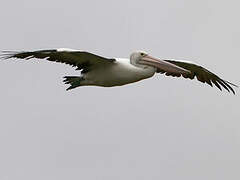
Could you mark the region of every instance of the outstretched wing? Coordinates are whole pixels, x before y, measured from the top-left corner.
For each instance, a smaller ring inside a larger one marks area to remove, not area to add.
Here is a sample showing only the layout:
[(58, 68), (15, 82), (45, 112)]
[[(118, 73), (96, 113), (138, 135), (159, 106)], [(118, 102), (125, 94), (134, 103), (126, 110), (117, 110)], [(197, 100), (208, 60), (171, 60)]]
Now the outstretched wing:
[(176, 72), (175, 73), (169, 72), (159, 69), (157, 69), (157, 72), (160, 73), (164, 74), (167, 76), (179, 77), (182, 76), (185, 78), (194, 79), (196, 75), (197, 80), (198, 80), (203, 83), (205, 83), (205, 82), (211, 86), (213, 86), (213, 84), (221, 90), (223, 89), (221, 87), (225, 88), (226, 90), (230, 92), (231, 90), (235, 95), (235, 92), (233, 88), (231, 86), (239, 87), (234, 84), (224, 80), (219, 77), (213, 73), (203, 67), (200, 66), (192, 63), (191, 62), (187, 62), (171, 60), (163, 60), (165, 61), (178, 66), (185, 69), (190, 71), (190, 73), (186, 73)]
[(2, 55), (0, 56), (4, 59), (15, 58), (25, 59), (28, 60), (33, 58), (44, 59), (51, 61), (63, 63), (70, 65), (74, 67), (77, 67), (77, 70), (82, 70), (83, 74), (84, 73), (88, 72), (94, 68), (101, 66), (105, 66), (110, 65), (116, 60), (114, 59), (110, 59), (99, 56), (88, 52), (76, 50), (62, 48), (60, 49), (47, 50), (29, 51), (16, 52), (12, 51), (4, 51)]

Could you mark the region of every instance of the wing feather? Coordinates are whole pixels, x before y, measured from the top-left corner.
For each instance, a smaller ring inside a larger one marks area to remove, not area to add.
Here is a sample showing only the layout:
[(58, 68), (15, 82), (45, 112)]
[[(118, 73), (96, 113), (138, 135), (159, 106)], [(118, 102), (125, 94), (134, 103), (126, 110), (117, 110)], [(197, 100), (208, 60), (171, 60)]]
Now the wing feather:
[(116, 59), (111, 59), (102, 57), (88, 52), (75, 50), (67, 49), (62, 49), (64, 48), (60, 49), (47, 50), (29, 51), (24, 51), (20, 52), (14, 51), (3, 51), (3, 54), (0, 56), (4, 59), (6, 59), (15, 58), (28, 60), (33, 58), (42, 59), (46, 59), (46, 60), (55, 62), (64, 63), (78, 68), (75, 70), (84, 70), (81, 72), (87, 72), (91, 70), (93, 68), (95, 68), (99, 66), (104, 66), (112, 64), (115, 60)]
[(178, 66), (190, 71), (190, 73), (187, 73), (183, 74), (179, 72), (177, 75), (158, 69), (157, 72), (164, 74), (167, 76), (179, 77), (182, 76), (185, 78), (191, 79), (191, 80), (195, 78), (196, 77), (199, 82), (205, 83), (205, 82), (211, 86), (215, 85), (218, 89), (222, 90), (222, 87), (228, 91), (230, 92), (231, 90), (235, 95), (235, 92), (233, 88), (230, 86), (233, 86), (238, 87), (238, 86), (234, 84), (224, 80), (219, 77), (215, 74), (211, 72), (203, 67), (189, 62), (185, 62), (173, 60), (163, 60)]

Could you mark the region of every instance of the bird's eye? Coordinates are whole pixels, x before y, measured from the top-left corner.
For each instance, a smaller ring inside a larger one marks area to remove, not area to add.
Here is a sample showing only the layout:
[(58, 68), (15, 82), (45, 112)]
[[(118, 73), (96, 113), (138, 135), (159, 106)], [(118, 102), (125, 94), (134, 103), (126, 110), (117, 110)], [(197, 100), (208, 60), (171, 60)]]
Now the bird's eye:
[(144, 53), (139, 54), (142, 56), (143, 56), (146, 54)]

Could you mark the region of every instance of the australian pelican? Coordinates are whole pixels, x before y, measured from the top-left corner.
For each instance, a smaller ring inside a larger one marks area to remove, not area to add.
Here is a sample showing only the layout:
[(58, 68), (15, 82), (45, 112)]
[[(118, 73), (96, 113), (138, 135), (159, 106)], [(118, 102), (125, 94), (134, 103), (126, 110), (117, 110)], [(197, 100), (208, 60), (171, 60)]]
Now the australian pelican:
[(199, 81), (213, 86), (213, 84), (221, 90), (224, 88), (228, 91), (232, 91), (235, 95), (235, 92), (232, 86), (238, 87), (237, 86), (229, 82), (222, 79), (213, 73), (203, 67), (190, 62), (186, 62), (173, 60), (164, 60), (155, 58), (144, 52), (135, 52), (130, 55), (130, 59), (120, 58), (106, 58), (88, 52), (64, 48), (49, 50), (28, 51), (18, 52), (8, 51), (4, 51), (2, 55), (1, 55), (3, 59), (18, 58), (28, 60), (34, 58), (43, 59), (68, 64), (77, 68), (76, 70), (81, 70), (81, 74), (78, 76), (65, 76), (63, 81), (71, 86), (66, 90), (69, 90), (81, 86), (101, 86), (106, 87), (119, 86), (135, 82), (152, 77), (156, 73), (160, 73), (169, 76), (178, 77), (182, 76), (185, 78), (194, 79), (195, 75)]

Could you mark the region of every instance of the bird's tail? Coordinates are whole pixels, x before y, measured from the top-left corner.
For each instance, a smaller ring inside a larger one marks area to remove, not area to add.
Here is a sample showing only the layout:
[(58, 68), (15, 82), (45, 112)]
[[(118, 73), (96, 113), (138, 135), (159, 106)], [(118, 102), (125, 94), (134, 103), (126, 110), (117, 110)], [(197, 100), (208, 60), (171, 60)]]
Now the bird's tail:
[(70, 84), (71, 86), (65, 90), (70, 90), (77, 87), (81, 86), (81, 81), (85, 80), (84, 79), (83, 77), (79, 76), (65, 76), (63, 82), (66, 84)]

